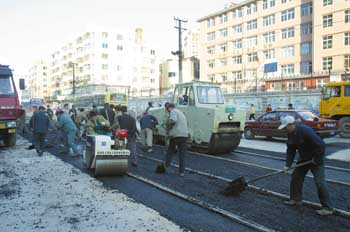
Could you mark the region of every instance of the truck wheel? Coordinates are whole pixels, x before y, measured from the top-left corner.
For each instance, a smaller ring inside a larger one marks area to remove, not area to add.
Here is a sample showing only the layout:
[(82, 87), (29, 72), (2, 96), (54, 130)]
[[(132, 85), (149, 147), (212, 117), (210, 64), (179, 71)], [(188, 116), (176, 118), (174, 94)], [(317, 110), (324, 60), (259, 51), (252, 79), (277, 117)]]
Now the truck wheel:
[(340, 131), (339, 135), (344, 138), (350, 138), (350, 117), (344, 117), (339, 120), (339, 127)]
[(232, 151), (233, 151), (239, 146), (241, 139), (241, 133), (236, 133), (233, 137), (233, 147)]
[(252, 139), (256, 138), (255, 137), (254, 133), (251, 128), (247, 127), (246, 129), (245, 127), (244, 133), (244, 137), (249, 140)]
[(4, 140), (4, 142), (5, 146), (10, 147), (15, 146), (16, 144), (16, 133), (12, 133), (14, 134), (8, 134), (8, 135)]

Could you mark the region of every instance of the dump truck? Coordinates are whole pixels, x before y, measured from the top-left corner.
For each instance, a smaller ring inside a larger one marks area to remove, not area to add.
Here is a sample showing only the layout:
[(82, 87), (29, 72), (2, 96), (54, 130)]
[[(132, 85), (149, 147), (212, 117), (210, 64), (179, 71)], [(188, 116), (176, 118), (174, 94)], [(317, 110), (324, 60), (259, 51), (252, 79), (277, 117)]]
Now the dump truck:
[[(16, 142), (16, 132), (17, 124), (16, 122), (20, 115), (20, 106), (18, 94), (13, 77), (11, 69), (6, 65), (0, 65), (0, 137), (4, 142), (4, 146), (15, 146)], [(24, 89), (24, 81), (25, 80), (21, 79), (20, 86), (21, 89)]]
[[(201, 152), (210, 153), (208, 154), (216, 155), (230, 152), (237, 148), (240, 142), (241, 136), (244, 130), (246, 116), (244, 111), (231, 106), (226, 105), (223, 95), (221, 91), (220, 84), (216, 83), (197, 81), (192, 82), (176, 84), (172, 102), (173, 102), (177, 108), (181, 110), (185, 115), (188, 121), (189, 135), (188, 142), (193, 149), (199, 148)], [(154, 139), (155, 143), (166, 143), (167, 138), (166, 123), (169, 113), (163, 108), (159, 107), (150, 109), (149, 113), (157, 118), (159, 123), (154, 133)]]
[(350, 138), (350, 81), (344, 81), (340, 82), (332, 82), (327, 84), (323, 89), (322, 94), (322, 98), (320, 102), (320, 116), (323, 118), (327, 118), (332, 119), (339, 120), (339, 135), (344, 138)]

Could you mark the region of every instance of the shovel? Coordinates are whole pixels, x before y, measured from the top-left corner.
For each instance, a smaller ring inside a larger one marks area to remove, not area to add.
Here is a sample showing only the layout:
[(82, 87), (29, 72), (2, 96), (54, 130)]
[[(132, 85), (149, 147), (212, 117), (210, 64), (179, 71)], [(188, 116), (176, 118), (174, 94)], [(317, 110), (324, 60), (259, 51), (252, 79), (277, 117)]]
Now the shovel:
[(266, 174), (265, 175), (254, 178), (247, 181), (246, 181), (244, 177), (240, 177), (230, 182), (228, 187), (223, 191), (223, 193), (225, 196), (229, 196), (234, 195), (232, 196), (237, 196), (247, 188), (249, 183), (251, 183), (261, 179), (265, 178), (281, 173), (286, 172), (293, 169), (307, 165), (312, 163), (311, 159), (310, 161), (304, 162), (289, 168), (285, 170), (281, 170)]

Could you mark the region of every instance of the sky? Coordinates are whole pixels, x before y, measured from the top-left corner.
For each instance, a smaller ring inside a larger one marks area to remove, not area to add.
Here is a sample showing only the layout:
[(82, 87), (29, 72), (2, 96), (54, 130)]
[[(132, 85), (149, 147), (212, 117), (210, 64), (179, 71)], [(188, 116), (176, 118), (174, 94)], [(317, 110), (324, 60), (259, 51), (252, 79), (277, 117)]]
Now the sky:
[(143, 26), (146, 40), (153, 45), (158, 52), (163, 58), (171, 57), (171, 51), (177, 51), (178, 35), (175, 27), (174, 16), (188, 20), (186, 27), (190, 29), (196, 24), (196, 20), (214, 12), (224, 9), (224, 5), (234, 1), (230, 0), (129, 0), (0, 0), (0, 64), (9, 64), (16, 75), (25, 75), (29, 67), (37, 60), (50, 54), (74, 36), (84, 31), (88, 25), (92, 25), (133, 29)]

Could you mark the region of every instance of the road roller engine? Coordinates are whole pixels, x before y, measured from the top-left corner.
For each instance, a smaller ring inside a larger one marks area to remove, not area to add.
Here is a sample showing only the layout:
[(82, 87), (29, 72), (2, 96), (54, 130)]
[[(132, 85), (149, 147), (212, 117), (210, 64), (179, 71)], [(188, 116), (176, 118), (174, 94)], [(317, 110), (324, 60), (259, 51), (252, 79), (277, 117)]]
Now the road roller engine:
[[(200, 150), (210, 154), (215, 155), (231, 152), (238, 147), (245, 124), (246, 115), (245, 111), (225, 104), (225, 101), (219, 84), (207, 82), (193, 81), (194, 82), (177, 84), (174, 91), (173, 102), (179, 110), (183, 112), (187, 119), (190, 136), (189, 141), (192, 148), (200, 148)], [(154, 134), (154, 142), (166, 143), (167, 137), (166, 123), (169, 115), (167, 111), (163, 108), (153, 108), (148, 112), (157, 118), (159, 123)]]
[(123, 175), (127, 173), (128, 167), (128, 162), (130, 154), (130, 151), (126, 149), (128, 133), (127, 130), (116, 130), (114, 136), (114, 140), (111, 136), (103, 135), (91, 135), (87, 136), (86, 149), (84, 156), (84, 162), (87, 168), (93, 172), (95, 176), (106, 176)]

